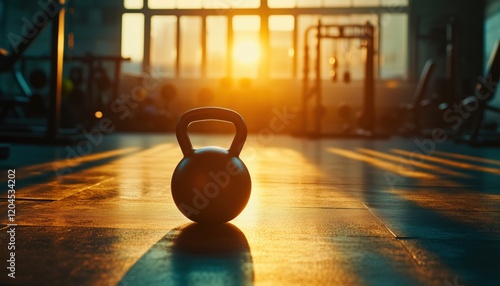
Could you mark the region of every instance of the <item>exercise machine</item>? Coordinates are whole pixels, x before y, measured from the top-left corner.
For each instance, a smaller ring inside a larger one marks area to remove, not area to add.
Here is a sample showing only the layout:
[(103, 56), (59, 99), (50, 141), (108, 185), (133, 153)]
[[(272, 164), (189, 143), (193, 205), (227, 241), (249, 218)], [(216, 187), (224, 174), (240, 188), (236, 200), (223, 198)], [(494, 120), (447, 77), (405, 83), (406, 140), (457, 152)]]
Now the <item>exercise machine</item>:
[[(315, 137), (322, 136), (322, 118), (324, 114), (321, 71), (321, 43), (325, 40), (339, 40), (343, 39), (347, 40), (356, 39), (362, 40), (366, 53), (362, 111), (360, 119), (360, 128), (355, 132), (349, 135), (358, 135), (366, 137), (370, 137), (375, 136), (375, 107), (374, 64), (374, 26), (368, 22), (363, 25), (325, 25), (319, 19), (317, 24), (308, 27), (305, 32), (304, 61), (302, 100), (302, 118), (301, 135), (306, 136), (311, 135)], [(310, 51), (309, 34), (316, 31), (316, 42), (315, 46), (316, 54), (314, 72), (313, 84), (310, 86), (309, 72), (310, 74)], [(313, 116), (314, 124), (314, 130), (310, 133), (308, 129), (309, 118), (308, 114), (309, 106), (309, 100), (314, 100)], [(350, 74), (343, 77), (350, 81)], [(337, 63), (330, 60), (330, 64), (334, 65)]]
[(426, 107), (431, 103), (425, 100), (424, 98), (428, 89), (429, 83), (435, 69), (435, 63), (432, 59), (428, 59), (426, 63), (423, 68), (418, 82), (411, 103), (401, 105), (400, 112), (401, 116), (400, 121), (401, 127), (400, 125), (399, 133), (405, 135), (422, 135), (421, 119), (424, 115), (422, 111)]
[[(500, 114), (500, 108), (492, 104), (495, 95), (498, 91), (498, 83), (500, 79), (500, 40), (497, 40), (490, 56), (484, 76), (478, 77), (474, 95), (469, 95), (460, 102), (460, 105), (470, 112), (470, 116), (461, 118), (461, 123), (457, 129), (456, 136), (455, 135), (456, 142), (463, 142), (472, 145), (483, 145), (492, 144), (498, 147), (498, 142), (500, 142), (500, 138), (479, 138), (482, 125), (484, 124), (485, 113), (487, 110), (496, 114)], [(499, 134), (490, 134), (494, 136)], [(484, 135), (483, 137), (489, 137)]]
[[(68, 80), (70, 80), (73, 86), (73, 91), (69, 95), (75, 103), (75, 107), (79, 108), (78, 113), (84, 113), (79, 119), (90, 124), (93, 122), (95, 112), (99, 111), (103, 111), (107, 109), (106, 105), (110, 102), (118, 98), (119, 88), (120, 84), (121, 68), (123, 63), (132, 59), (119, 56), (106, 56), (87, 54), (82, 56), (75, 56), (73, 55), (64, 57), (64, 63), (71, 66)], [(20, 59), (21, 72), (25, 73), (30, 66), (49, 61), (51, 60), (51, 56), (26, 56)], [(106, 67), (111, 67), (112, 75), (110, 78)], [(103, 93), (110, 94), (105, 101)]]
[(5, 141), (36, 143), (71, 143), (75, 140), (69, 134), (61, 134), (59, 128), (61, 119), (60, 117), (63, 67), (65, 29), (65, 18), (66, 10), (70, 2), (65, 0), (51, 0), (44, 4), (48, 7), (52, 7), (50, 13), (46, 13), (47, 20), (35, 30), (30, 37), (25, 37), (18, 45), (13, 48), (11, 53), (0, 57), (0, 72), (13, 72), (17, 81), (19, 86), (26, 98), (18, 97), (11, 99), (1, 99), (3, 108), (14, 108), (18, 105), (22, 105), (32, 94), (26, 81), (15, 65), (25, 52), (38, 37), (47, 26), (51, 25), (51, 37), (50, 42), (51, 50), (49, 86), (50, 93), (46, 128), (41, 132), (37, 132), (33, 130), (18, 132), (10, 131), (4, 132), (0, 132), (0, 140)]

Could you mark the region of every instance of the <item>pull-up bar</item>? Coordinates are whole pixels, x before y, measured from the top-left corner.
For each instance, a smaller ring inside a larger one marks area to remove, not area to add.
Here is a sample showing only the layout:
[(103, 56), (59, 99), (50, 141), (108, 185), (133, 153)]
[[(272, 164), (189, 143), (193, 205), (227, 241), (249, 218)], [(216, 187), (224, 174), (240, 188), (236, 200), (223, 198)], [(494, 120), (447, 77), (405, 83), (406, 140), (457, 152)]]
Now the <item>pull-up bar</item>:
[[(317, 137), (321, 133), (322, 105), (321, 72), (321, 41), (325, 39), (358, 39), (365, 40), (364, 48), (365, 46), (367, 53), (365, 65), (364, 90), (361, 126), (362, 130), (365, 135), (372, 135), (375, 127), (374, 121), (374, 106), (375, 102), (374, 79), (374, 26), (368, 22), (364, 25), (323, 25), (319, 19), (318, 24), (308, 27), (305, 32), (304, 61), (303, 93), (302, 104), (302, 133), (307, 135), (307, 124), (308, 120), (307, 111), (307, 105), (310, 98), (315, 96), (316, 112), (314, 113), (315, 127), (314, 133)], [(312, 31), (316, 31), (316, 37), (317, 41), (315, 46), (316, 52), (314, 79), (314, 86), (309, 87), (309, 34)]]

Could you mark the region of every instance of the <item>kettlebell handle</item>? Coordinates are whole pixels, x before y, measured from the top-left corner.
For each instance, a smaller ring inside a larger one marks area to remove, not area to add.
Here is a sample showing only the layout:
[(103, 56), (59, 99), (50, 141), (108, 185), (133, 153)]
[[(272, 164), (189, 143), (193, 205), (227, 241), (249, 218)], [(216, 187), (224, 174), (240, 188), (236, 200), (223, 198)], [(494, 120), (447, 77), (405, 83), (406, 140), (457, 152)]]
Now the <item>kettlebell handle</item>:
[(229, 122), (234, 124), (236, 130), (234, 138), (228, 152), (235, 157), (239, 156), (247, 137), (247, 127), (245, 122), (241, 115), (233, 110), (216, 107), (204, 107), (190, 110), (183, 114), (180, 118), (176, 128), (176, 136), (182, 152), (185, 157), (189, 156), (194, 150), (187, 131), (189, 125), (194, 122), (199, 121), (213, 120)]

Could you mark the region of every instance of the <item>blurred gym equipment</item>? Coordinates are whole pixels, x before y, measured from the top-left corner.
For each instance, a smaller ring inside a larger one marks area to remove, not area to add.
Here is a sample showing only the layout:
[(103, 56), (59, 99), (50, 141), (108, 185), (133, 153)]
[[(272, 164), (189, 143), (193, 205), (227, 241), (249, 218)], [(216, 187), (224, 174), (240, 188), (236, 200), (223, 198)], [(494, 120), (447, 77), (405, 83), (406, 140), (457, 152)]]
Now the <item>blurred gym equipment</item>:
[(330, 75), (333, 82), (337, 82), (338, 78), (338, 56), (337, 52), (338, 48), (338, 44), (336, 41), (333, 45), (333, 51), (332, 56), (329, 60), (331, 67)]
[(420, 76), (417, 86), (414, 93), (412, 102), (408, 104), (403, 104), (400, 108), (400, 113), (403, 118), (402, 119), (400, 128), (399, 132), (406, 135), (411, 134), (421, 134), (421, 127), (420, 120), (423, 115), (421, 111), (425, 104), (423, 100), (429, 85), (430, 80), (435, 69), (435, 64), (433, 60), (428, 60), (425, 65)]
[[(84, 109), (87, 117), (95, 119), (94, 113), (102, 108), (102, 103), (93, 103), (101, 99), (99, 95), (95, 101), (92, 92), (99, 92), (111, 89), (115, 98), (118, 91), (121, 62), (129, 59), (125, 58), (108, 56), (100, 57), (90, 55), (82, 57), (64, 57), (65, 36), (65, 15), (71, 1), (61, 1), (51, 0), (45, 4), (54, 7), (56, 13), (46, 13), (47, 21), (42, 22), (29, 38), (27, 37), (11, 50), (15, 51), (11, 53), (4, 51), (0, 57), (0, 72), (12, 72), (21, 94), (12, 96), (2, 96), (0, 114), (0, 139), (5, 141), (47, 143), (71, 143), (81, 137), (79, 128), (74, 128), (75, 123), (79, 119), (71, 109)], [(24, 53), (50, 23), (52, 27), (50, 43), (51, 47), (50, 56), (23, 56)], [(88, 86), (85, 94), (80, 88), (83, 78), (83, 72), (79, 71), (73, 72), (68, 79), (63, 78), (63, 64), (65, 60), (78, 61), (87, 65), (88, 77)], [(28, 61), (38, 61), (49, 62), (50, 70), (49, 76), (41, 68), (36, 68), (31, 71), (29, 78), (29, 82), (25, 80), (26, 66)], [(115, 63), (115, 81), (110, 80), (101, 64), (107, 61)], [(81, 103), (84, 97), (91, 99), (87, 109), (82, 106), (71, 107), (71, 101)], [(15, 115), (18, 120), (14, 123), (4, 123), (9, 115)], [(48, 82), (48, 98), (43, 97), (42, 90), (46, 88)], [(89, 126), (94, 121), (89, 121)], [(37, 89), (36, 93), (31, 89)]]
[(40, 69), (36, 69), (32, 71), (29, 78), (29, 81), (33, 88), (39, 89), (43, 88), (47, 85), (48, 81), (48, 79), (44, 71)]
[[(104, 56), (88, 54), (81, 56), (65, 56), (63, 59), (65, 64), (71, 65), (68, 77), (73, 86), (71, 92), (66, 89), (67, 94), (72, 105), (75, 109), (75, 115), (84, 126), (89, 126), (93, 124), (95, 120), (94, 112), (108, 108), (107, 104), (118, 97), (118, 92), (120, 85), (120, 79), (122, 63), (126, 61), (130, 61), (130, 58), (115, 56)], [(22, 73), (29, 65), (37, 65), (51, 60), (51, 56), (27, 56), (20, 59)], [(112, 77), (108, 76), (108, 66), (113, 72)], [(62, 82), (68, 84), (68, 80)]]
[(419, 78), (411, 103), (407, 104), (402, 104), (399, 109), (398, 116), (399, 124), (398, 133), (405, 136), (429, 136), (434, 128), (446, 127), (443, 122), (443, 112), (449, 106), (460, 101), (461, 95), (458, 91), (459, 73), (458, 66), (457, 29), (455, 19), (449, 16), (444, 23), (436, 24), (428, 35), (419, 35), (419, 39), (423, 40), (434, 47), (445, 55), (444, 60), (445, 68), (444, 73), (444, 77), (435, 79), (435, 84), (438, 88), (431, 97), (427, 96), (431, 82), (437, 68), (436, 59), (430, 59), (426, 61)]
[(500, 108), (491, 104), (498, 89), (498, 84), (500, 77), (500, 40), (497, 40), (489, 59), (486, 71), (483, 77), (479, 76), (474, 95), (470, 95), (460, 102), (460, 106), (465, 107), (466, 110), (470, 110), (470, 116), (461, 118), (461, 123), (456, 134), (456, 142), (463, 142), (474, 145), (498, 144), (500, 140), (498, 137), (498, 133), (495, 129), (493, 133), (488, 135), (484, 134), (480, 139), (480, 129), (484, 124), (485, 112), (488, 111), (500, 113)]
[[(29, 47), (38, 37), (45, 28), (51, 23), (52, 27), (50, 44), (52, 57), (50, 62), (51, 70), (49, 85), (50, 93), (47, 120), (44, 130), (34, 130), (27, 126), (25, 130), (20, 131), (10, 130), (0, 133), (0, 138), (5, 141), (26, 141), (31, 142), (35, 140), (39, 143), (51, 143), (72, 141), (70, 137), (59, 133), (61, 95), (62, 91), (62, 66), (64, 50), (65, 20), (65, 13), (67, 5), (70, 1), (63, 2), (52, 0), (46, 4), (58, 7), (54, 13), (46, 13), (47, 20), (42, 22), (30, 37), (26, 37), (24, 41), (19, 41), (18, 45), (12, 49), (14, 51), (9, 55), (0, 57), (0, 72), (12, 72), (23, 95), (10, 98), (2, 98), (1, 101), (3, 107), (0, 117), (0, 122), (4, 120), (9, 110), (14, 110), (30, 102), (30, 97), (33, 95), (29, 86), (21, 72), (15, 65)], [(42, 100), (37, 95), (30, 105), (34, 105), (41, 104)], [(36, 85), (41, 84), (42, 80), (39, 82), (35, 81)]]
[(347, 39), (347, 50), (345, 54), (344, 53), (345, 60), (344, 58), (345, 63), (343, 80), (345, 83), (349, 83), (351, 82), (350, 63), (350, 57), (351, 55), (350, 50), (351, 48), (349, 39)]
[[(319, 19), (318, 23), (307, 28), (305, 32), (304, 61), (305, 64), (304, 71), (302, 98), (302, 135), (315, 137), (322, 136), (330, 136), (322, 133), (322, 120), (325, 113), (325, 108), (323, 107), (321, 69), (321, 43), (323, 40), (360, 39), (364, 42), (363, 46), (366, 50), (366, 54), (362, 114), (359, 118), (359, 129), (349, 133), (350, 136), (356, 136), (371, 137), (376, 136), (375, 131), (375, 114), (374, 59), (374, 26), (368, 22), (364, 25), (323, 25)], [(315, 30), (317, 40), (315, 46), (316, 53), (313, 86), (309, 87), (309, 67), (310, 63), (309, 46), (309, 34)], [(308, 130), (309, 118), (308, 114), (309, 110), (308, 103), (313, 97), (315, 106), (313, 109), (314, 130), (312, 132)], [(344, 78), (344, 82), (350, 82), (350, 74), (347, 69)], [(330, 59), (330, 64), (335, 65), (337, 60), (334, 52), (334, 60)], [(341, 135), (346, 135), (344, 131)]]

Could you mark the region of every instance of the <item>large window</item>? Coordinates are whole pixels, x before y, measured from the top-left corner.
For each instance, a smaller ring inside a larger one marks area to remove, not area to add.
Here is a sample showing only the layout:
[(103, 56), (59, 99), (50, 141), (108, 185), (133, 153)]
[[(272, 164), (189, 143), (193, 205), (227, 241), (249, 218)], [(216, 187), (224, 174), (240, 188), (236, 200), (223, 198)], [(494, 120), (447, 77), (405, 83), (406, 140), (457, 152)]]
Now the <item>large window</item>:
[(202, 57), (201, 37), (202, 19), (198, 16), (181, 16), (180, 21), (180, 77), (189, 78), (199, 78), (201, 75), (201, 63)]
[[(407, 10), (408, 0), (266, 0), (268, 8), (260, 8), (261, 0), (195, 0), (191, 1), (171, 0), (124, 0), (124, 7), (122, 37), (122, 55), (131, 57), (133, 61), (124, 66), (124, 72), (140, 72), (145, 68), (150, 68), (161, 76), (188, 78), (221, 78), (229, 76), (236, 78), (254, 78), (258, 77), (281, 78), (302, 78), (304, 67), (304, 36), (306, 28), (317, 23), (319, 19), (325, 24), (364, 24), (368, 21), (375, 26), (375, 60), (376, 76), (380, 79), (403, 79), (407, 78), (408, 62), (408, 19)], [(345, 73), (349, 72), (353, 80), (361, 80), (364, 75), (364, 63), (366, 56), (361, 40), (323, 40), (321, 47), (322, 76), (325, 80), (331, 77), (331, 62), (333, 57), (338, 64), (337, 75), (341, 80)], [(310, 64), (309, 69), (311, 77), (314, 67), (312, 63), (315, 57), (314, 44), (316, 40), (314, 33), (310, 33)], [(339, 9), (314, 9), (320, 7), (339, 7)], [(151, 19), (145, 18), (145, 10)], [(313, 15), (305, 14), (312, 11), (317, 14)], [(148, 49), (150, 53), (144, 53), (144, 48)], [(369, 7), (369, 15), (364, 8)]]
[[(174, 0), (148, 0), (148, 7), (152, 9), (163, 9), (176, 8), (176, 1)], [(186, 2), (198, 2), (196, 1), (183, 1)]]
[(124, 7), (127, 9), (139, 9), (143, 8), (143, 0), (124, 0)]
[(167, 77), (174, 77), (176, 74), (176, 66), (177, 50), (176, 45), (177, 31), (176, 27), (177, 23), (177, 17), (173, 16), (153, 16), (151, 20), (151, 49), (150, 47), (151, 55), (151, 70), (156, 74)]
[(181, 9), (197, 9), (206, 8), (217, 9), (240, 8), (258, 8), (260, 5), (260, 0), (149, 0), (148, 7), (152, 9), (170, 9), (174, 8)]
[(383, 79), (388, 78), (394, 78), (407, 79), (408, 45), (408, 16), (405, 14), (382, 14), (380, 23), (383, 28), (380, 39), (381, 42), (380, 47), (380, 73), (379, 77)]
[(131, 57), (131, 62), (125, 62), (123, 66), (124, 72), (137, 73), (141, 71), (143, 62), (144, 40), (144, 15), (142, 14), (127, 13), (122, 15), (122, 38), (121, 53), (123, 57)]
[(294, 21), (294, 16), (271, 16), (269, 19), (269, 31), (270, 29), (269, 46), (270, 53), (269, 60), (269, 69), (270, 77), (275, 78), (289, 78), (293, 77), (293, 60), (295, 52), (293, 43)]
[(408, 6), (408, 0), (268, 0), (269, 7), (276, 8), (286, 8), (297, 7), (301, 8), (306, 7), (365, 7), (388, 6)]
[(233, 64), (233, 75), (237, 78), (254, 78), (258, 76), (261, 50), (260, 39), (260, 16), (235, 16), (233, 19), (233, 24), (234, 36), (232, 56)]
[(207, 54), (206, 63), (206, 74), (208, 78), (222, 78), (227, 76), (227, 53), (228, 55), (227, 46), (227, 34), (228, 20), (226, 16), (209, 16), (206, 21), (207, 37), (206, 56)]

